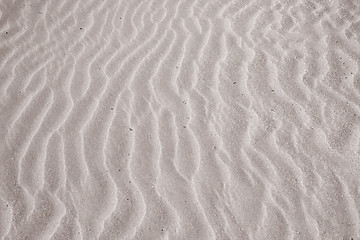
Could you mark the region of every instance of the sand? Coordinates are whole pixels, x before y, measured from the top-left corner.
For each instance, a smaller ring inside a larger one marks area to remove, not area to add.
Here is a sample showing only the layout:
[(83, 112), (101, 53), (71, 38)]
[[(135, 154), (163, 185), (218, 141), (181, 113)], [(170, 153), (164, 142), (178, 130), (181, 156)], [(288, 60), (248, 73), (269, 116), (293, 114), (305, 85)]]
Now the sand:
[(0, 7), (0, 234), (2, 240), (129, 239), (159, 240), (245, 239), (302, 239), (360, 239), (360, 71), (360, 1), (354, 0), (216, 0), (1, 0)]

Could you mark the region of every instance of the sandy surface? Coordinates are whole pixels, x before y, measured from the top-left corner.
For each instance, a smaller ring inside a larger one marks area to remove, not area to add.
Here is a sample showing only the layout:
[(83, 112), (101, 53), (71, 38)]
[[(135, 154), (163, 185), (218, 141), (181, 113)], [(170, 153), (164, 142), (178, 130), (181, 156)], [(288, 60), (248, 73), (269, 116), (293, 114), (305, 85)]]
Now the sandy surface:
[(339, 239), (360, 239), (360, 71), (360, 2), (356, 0), (158, 0), (154, 1), (140, 0), (1, 0), (0, 7), (0, 236), (3, 240), (81, 239), (142, 239), (146, 240), (259, 239)]

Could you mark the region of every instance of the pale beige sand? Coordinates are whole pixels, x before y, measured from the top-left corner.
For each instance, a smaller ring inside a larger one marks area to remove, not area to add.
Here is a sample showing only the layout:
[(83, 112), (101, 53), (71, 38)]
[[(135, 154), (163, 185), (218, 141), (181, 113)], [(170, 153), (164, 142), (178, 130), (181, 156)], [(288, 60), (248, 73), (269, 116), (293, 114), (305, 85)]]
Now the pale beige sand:
[(360, 152), (359, 148), (360, 126), (360, 1), (354, 0), (129, 0), (2, 0), (0, 6), (0, 162), (0, 235), (3, 240), (80, 239), (142, 239), (146, 240), (217, 239), (360, 239)]

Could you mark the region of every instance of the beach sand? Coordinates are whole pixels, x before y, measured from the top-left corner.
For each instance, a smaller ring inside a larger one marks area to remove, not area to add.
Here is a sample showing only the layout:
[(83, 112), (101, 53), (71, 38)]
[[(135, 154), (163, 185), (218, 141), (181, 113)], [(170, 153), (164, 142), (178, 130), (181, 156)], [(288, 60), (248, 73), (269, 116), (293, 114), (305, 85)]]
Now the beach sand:
[(360, 2), (354, 0), (75, 0), (1, 0), (0, 6), (0, 237), (4, 240), (80, 239), (169, 240), (233, 239), (246, 240), (316, 239), (337, 240), (360, 239), (360, 71)]

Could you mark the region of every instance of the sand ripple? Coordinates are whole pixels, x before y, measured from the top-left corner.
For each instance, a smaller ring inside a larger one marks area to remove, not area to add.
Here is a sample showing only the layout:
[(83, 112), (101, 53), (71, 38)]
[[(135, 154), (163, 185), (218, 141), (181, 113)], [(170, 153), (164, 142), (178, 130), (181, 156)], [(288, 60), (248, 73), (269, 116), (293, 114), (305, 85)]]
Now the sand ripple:
[(208, 239), (360, 239), (360, 180), (360, 93), (360, 4), (356, 1), (214, 0), (76, 1), (0, 1), (0, 140), (0, 238), (5, 239)]

